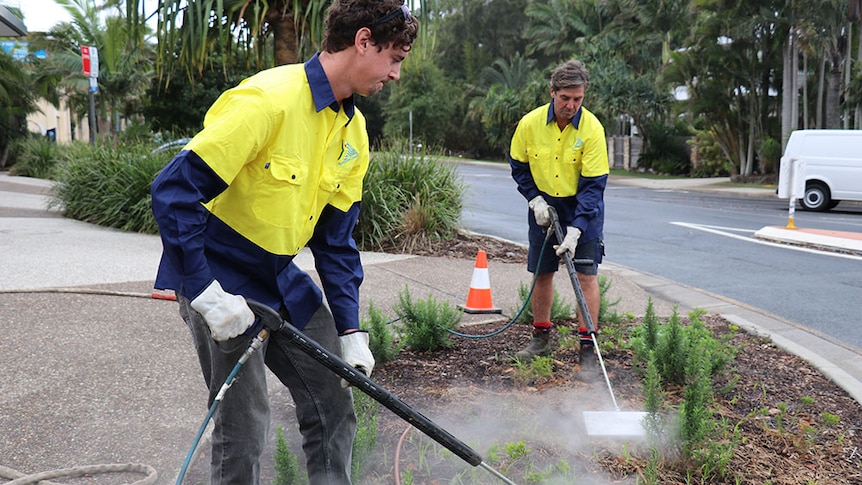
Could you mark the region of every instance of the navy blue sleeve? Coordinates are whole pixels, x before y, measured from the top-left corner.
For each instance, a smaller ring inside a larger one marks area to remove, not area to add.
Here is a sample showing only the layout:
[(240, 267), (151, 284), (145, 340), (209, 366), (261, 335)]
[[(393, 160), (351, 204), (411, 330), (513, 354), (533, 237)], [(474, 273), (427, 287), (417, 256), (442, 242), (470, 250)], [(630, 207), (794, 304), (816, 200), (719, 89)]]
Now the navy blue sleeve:
[(607, 184), (608, 175), (603, 175), (596, 177), (589, 177), (581, 176), (579, 179), (577, 192), (576, 194), (577, 206), (574, 212), (574, 220), (565, 222), (571, 226), (576, 227), (584, 233), (591, 227), (591, 223), (599, 216), (603, 202), (603, 193)]
[(193, 151), (183, 150), (156, 176), (151, 188), (152, 210), (158, 225), (163, 246), (163, 255), (157, 283), (164, 282), (165, 289), (182, 290), (186, 298), (193, 299), (214, 280), (205, 257), (203, 235), (209, 213), (201, 204), (212, 199), (227, 188), (227, 184)]
[(330, 205), (325, 206), (308, 246), (314, 256), (316, 269), (319, 276), (339, 334), (351, 329), (359, 329), (359, 287), (364, 277), (359, 251), (352, 236), (353, 230), (359, 217), (360, 202), (355, 202), (346, 213)]
[(524, 163), (514, 159), (509, 155), (509, 161), (513, 178), (517, 184), (518, 191), (529, 201), (541, 194), (534, 180), (528, 163)]

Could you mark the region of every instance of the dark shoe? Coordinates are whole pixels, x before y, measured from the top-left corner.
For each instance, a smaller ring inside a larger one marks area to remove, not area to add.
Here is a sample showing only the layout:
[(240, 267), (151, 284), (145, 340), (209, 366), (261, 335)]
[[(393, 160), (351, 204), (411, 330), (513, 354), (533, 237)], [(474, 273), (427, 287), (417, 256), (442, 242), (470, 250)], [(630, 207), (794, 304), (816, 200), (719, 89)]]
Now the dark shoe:
[(580, 332), (581, 342), (581, 348), (578, 352), (578, 359), (581, 365), (581, 368), (591, 369), (597, 366), (599, 362), (596, 352), (595, 345), (593, 344), (593, 340), (590, 336), (589, 332)]
[(550, 332), (546, 331), (542, 332), (534, 331), (529, 345), (524, 349), (515, 354), (516, 359), (523, 363), (528, 363), (538, 356), (547, 356), (551, 354), (550, 343)]
[(592, 340), (586, 341), (581, 339), (581, 346), (579, 352), (579, 363), (582, 369), (592, 369), (598, 367), (598, 362), (594, 347)]

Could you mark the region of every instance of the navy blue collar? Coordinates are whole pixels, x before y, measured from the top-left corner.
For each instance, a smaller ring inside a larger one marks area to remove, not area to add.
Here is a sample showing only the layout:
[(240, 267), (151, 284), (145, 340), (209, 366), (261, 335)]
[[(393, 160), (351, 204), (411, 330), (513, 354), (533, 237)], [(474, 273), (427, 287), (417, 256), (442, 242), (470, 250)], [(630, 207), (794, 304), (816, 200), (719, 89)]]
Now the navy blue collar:
[[(582, 105), (570, 121), (574, 128), (578, 130), (583, 109)], [(555, 117), (553, 107), (553, 98), (549, 106), (547, 119), (546, 124), (548, 124), (555, 120)]]
[(304, 66), (317, 113), (328, 107), (337, 113), (342, 106), (349, 120), (353, 119), (355, 106), (353, 96), (340, 102), (336, 100), (331, 88), (329, 81), (323, 69), (319, 59), (319, 53), (315, 53), (304, 65)]

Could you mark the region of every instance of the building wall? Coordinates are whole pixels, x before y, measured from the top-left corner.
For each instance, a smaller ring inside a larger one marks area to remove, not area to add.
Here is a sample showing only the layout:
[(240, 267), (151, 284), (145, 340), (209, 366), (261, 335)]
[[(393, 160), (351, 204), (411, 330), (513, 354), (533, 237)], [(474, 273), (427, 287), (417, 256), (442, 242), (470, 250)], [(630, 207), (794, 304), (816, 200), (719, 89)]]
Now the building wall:
[[(73, 140), (85, 141), (89, 141), (89, 130), (88, 119), (86, 116), (79, 120), (72, 119), (70, 111), (66, 106), (65, 102), (61, 101), (60, 109), (56, 108), (48, 102), (44, 100), (40, 100), (38, 104), (41, 112), (37, 112), (32, 114), (27, 117), (27, 123), (29, 131), (43, 135), (47, 134), (48, 130), (52, 129), (56, 130), (56, 140), (60, 143), (68, 143)], [(74, 123), (74, 133), (71, 131)]]

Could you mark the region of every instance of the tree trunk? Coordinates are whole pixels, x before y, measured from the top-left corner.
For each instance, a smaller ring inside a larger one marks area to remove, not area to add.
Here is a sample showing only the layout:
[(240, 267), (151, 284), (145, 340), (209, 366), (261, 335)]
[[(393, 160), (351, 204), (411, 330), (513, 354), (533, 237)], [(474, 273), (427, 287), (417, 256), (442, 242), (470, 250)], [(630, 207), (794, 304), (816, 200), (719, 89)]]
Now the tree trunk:
[(274, 56), (276, 65), (282, 65), (300, 62), (298, 48), (297, 31), (297, 27), (292, 14), (283, 10), (271, 8), (267, 16), (267, 20), (273, 29), (274, 37)]
[[(852, 41), (848, 41), (846, 47), (844, 73), (844, 86), (849, 86), (851, 79), (852, 53)], [(849, 106), (844, 110), (843, 129), (849, 129), (850, 125), (851, 115)], [(848, 22), (847, 29), (847, 39), (852, 40), (852, 23)]]
[(793, 50), (791, 46), (793, 42), (793, 35), (791, 32), (782, 50), (782, 65), (783, 69), (782, 78), (782, 103), (781, 126), (781, 137), (782, 153), (786, 145), (786, 143), (792, 130), (791, 119), (792, 114), (791, 101), (793, 89), (792, 84), (792, 80), (795, 74), (792, 70), (792, 65), (791, 58)]
[(825, 84), (826, 72), (825, 74), (826, 59), (824, 55), (824, 58), (821, 62), (819, 71), (818, 86), (818, 92), (816, 105), (817, 113), (816, 112), (815, 128), (820, 129), (824, 129), (823, 116), (824, 110), (823, 101), (825, 97)]
[(799, 53), (799, 49), (795, 42), (794, 43), (791, 48), (791, 66), (792, 72), (791, 83), (792, 87), (791, 100), (791, 131), (799, 128), (799, 64), (798, 59)]
[(809, 108), (808, 85), (807, 80), (808, 76), (807, 72), (808, 64), (808, 56), (806, 52), (803, 52), (803, 64), (801, 76), (802, 82), (803, 99), (802, 104), (803, 113), (802, 126), (803, 129), (808, 129), (810, 120), (809, 115)]
[(826, 94), (825, 117), (824, 128), (830, 129), (837, 129), (841, 127), (840, 112), (840, 91), (842, 79), (841, 78), (841, 68), (842, 64), (840, 56), (837, 52), (832, 52), (829, 58), (831, 61), (831, 66), (828, 76), (828, 84)]

